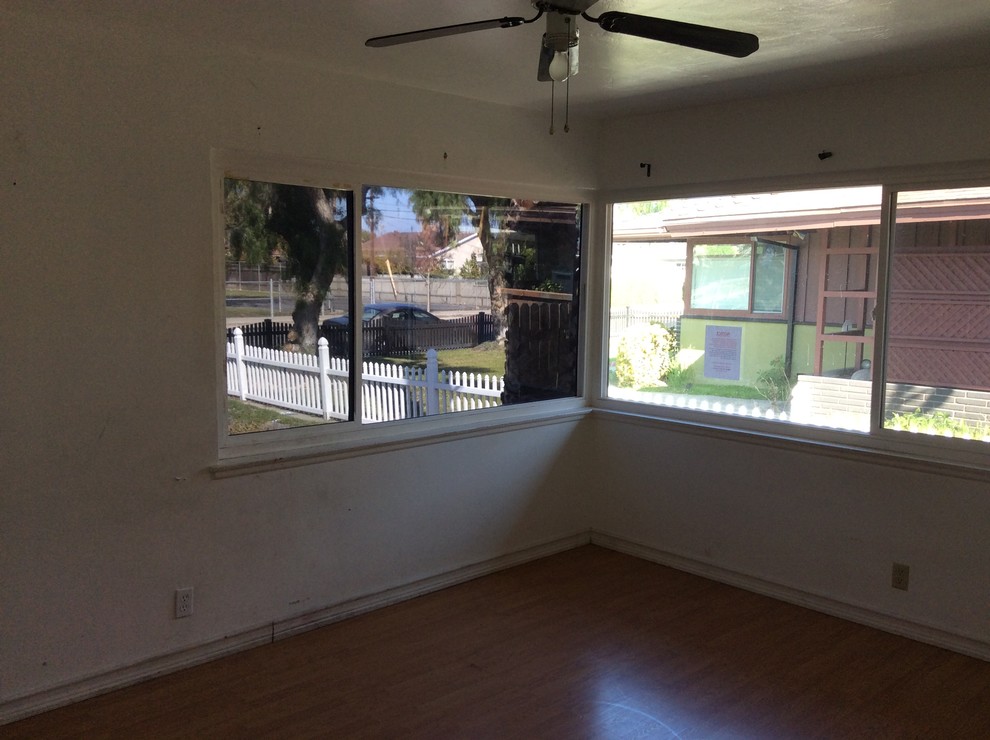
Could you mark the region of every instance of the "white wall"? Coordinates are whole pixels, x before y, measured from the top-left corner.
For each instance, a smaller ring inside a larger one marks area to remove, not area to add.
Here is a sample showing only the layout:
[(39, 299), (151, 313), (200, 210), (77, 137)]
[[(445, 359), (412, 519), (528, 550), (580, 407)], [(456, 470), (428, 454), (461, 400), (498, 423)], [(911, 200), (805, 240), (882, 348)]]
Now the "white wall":
[[(686, 563), (689, 568), (829, 611), (849, 616), (974, 654), (990, 655), (990, 603), (986, 597), (990, 559), (990, 492), (985, 482), (945, 477), (824, 455), (658, 429), (601, 417), (594, 419), (596, 446), (606, 464), (599, 472), (607, 481), (608, 496), (598, 499), (593, 516), (596, 530), (643, 547), (643, 554), (661, 562)], [(891, 589), (891, 568), (894, 561), (911, 566), (909, 592)]]
[[(36, 5), (38, 14), (0, 10), (0, 101), (0, 256), (2, 260), (0, 468), (0, 594), (0, 703), (362, 596), (588, 530), (579, 471), (564, 461), (584, 458), (582, 436), (573, 422), (223, 480), (212, 480), (207, 468), (216, 461), (215, 285), (210, 197), (210, 149), (222, 147), (477, 181), (594, 186), (594, 165), (547, 137), (542, 117), (339, 77), (329, 71), (187, 48), (165, 36), (120, 36), (57, 21), (56, 12)], [(196, 589), (195, 615), (182, 621), (172, 619), (173, 589), (189, 585)], [(569, 147), (591, 135), (574, 132)]]
[[(744, 576), (867, 610), (891, 621), (904, 620), (978, 642), (969, 649), (990, 656), (990, 488), (986, 483), (895, 468), (624, 423), (602, 414), (595, 421), (596, 449), (600, 451), (599, 488), (609, 494), (596, 499), (595, 528), (654, 550), (659, 557), (685, 557), (703, 569)], [(939, 163), (981, 159), (990, 162), (990, 68), (938, 72), (869, 85), (857, 85), (723, 107), (713, 106), (605, 123), (599, 161), (603, 186), (631, 199), (659, 196), (665, 186), (686, 194), (693, 182), (710, 189), (713, 183), (814, 185), (852, 174), (936, 170)], [(911, 565), (911, 585), (907, 593), (890, 589), (892, 562)], [(637, 163), (652, 161), (651, 192)], [(825, 148), (835, 155), (821, 162), (816, 154)]]
[[(985, 92), (990, 86), (990, 68), (971, 68), (895, 78), (884, 82), (815, 90), (784, 96), (609, 121), (603, 126), (599, 157), (599, 186), (606, 191), (725, 182), (741, 183), (774, 181), (779, 188), (782, 178), (794, 178), (806, 184), (817, 178), (826, 182), (844, 172), (858, 172), (865, 176), (882, 169), (990, 159), (990, 137), (986, 137), (986, 124), (990, 116), (990, 100)], [(653, 172), (648, 179), (639, 163), (651, 162)], [(817, 153), (831, 150), (833, 157), (820, 161)]]

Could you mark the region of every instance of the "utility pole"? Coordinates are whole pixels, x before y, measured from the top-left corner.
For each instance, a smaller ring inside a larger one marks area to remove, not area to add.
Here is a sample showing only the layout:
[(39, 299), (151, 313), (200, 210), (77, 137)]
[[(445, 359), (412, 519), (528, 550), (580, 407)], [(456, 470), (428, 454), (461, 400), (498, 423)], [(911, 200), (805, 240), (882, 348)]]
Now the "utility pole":
[(368, 194), (369, 200), (369, 207), (368, 212), (370, 216), (369, 220), (370, 234), (370, 250), (369, 277), (374, 278), (376, 273), (375, 258), (376, 220), (374, 207), (375, 195), (374, 189), (370, 189)]

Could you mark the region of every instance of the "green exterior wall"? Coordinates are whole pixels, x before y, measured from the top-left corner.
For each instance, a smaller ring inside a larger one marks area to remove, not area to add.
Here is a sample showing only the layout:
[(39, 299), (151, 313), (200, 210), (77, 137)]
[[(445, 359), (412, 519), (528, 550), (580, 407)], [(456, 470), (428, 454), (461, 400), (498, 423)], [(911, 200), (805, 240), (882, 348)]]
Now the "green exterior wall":
[[(743, 321), (727, 319), (699, 318), (683, 317), (681, 324), (679, 360), (683, 366), (692, 368), (698, 380), (704, 377), (704, 356), (706, 327), (710, 325), (741, 327), (742, 333), (740, 360), (740, 379), (735, 381), (712, 378), (705, 378), (705, 382), (730, 385), (754, 385), (760, 371), (769, 369), (771, 360), (784, 356), (786, 349), (787, 323), (778, 321)], [(814, 325), (799, 324), (795, 326), (791, 359), (792, 365), (792, 377), (802, 374), (811, 374), (814, 370), (816, 329)], [(825, 372), (854, 367), (856, 345), (852, 343), (827, 342), (822, 364)], [(872, 348), (868, 342), (864, 349), (864, 358), (872, 359)]]

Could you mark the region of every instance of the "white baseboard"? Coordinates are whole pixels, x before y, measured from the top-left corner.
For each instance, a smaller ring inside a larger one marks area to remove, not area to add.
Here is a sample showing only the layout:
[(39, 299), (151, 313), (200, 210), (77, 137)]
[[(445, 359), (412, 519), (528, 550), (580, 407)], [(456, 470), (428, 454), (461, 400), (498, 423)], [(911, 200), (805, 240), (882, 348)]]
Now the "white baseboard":
[(853, 605), (778, 584), (632, 541), (592, 529), (590, 540), (592, 544), (673, 568), (833, 616), (990, 662), (990, 643)]
[(152, 678), (174, 672), (307, 631), (531, 561), (591, 543), (591, 531), (584, 531), (400, 586), (259, 627), (181, 651), (164, 655), (41, 691), (5, 701), (0, 706), (0, 725), (139, 683)]

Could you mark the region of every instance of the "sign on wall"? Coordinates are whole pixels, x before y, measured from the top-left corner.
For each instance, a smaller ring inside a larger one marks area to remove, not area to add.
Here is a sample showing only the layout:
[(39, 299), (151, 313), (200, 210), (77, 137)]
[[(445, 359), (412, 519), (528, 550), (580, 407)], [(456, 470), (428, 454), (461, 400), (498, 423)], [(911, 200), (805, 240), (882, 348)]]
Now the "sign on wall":
[(741, 341), (742, 327), (708, 325), (706, 329), (704, 363), (704, 377), (709, 378), (727, 380), (740, 380), (741, 350)]

